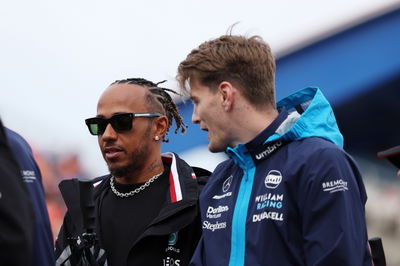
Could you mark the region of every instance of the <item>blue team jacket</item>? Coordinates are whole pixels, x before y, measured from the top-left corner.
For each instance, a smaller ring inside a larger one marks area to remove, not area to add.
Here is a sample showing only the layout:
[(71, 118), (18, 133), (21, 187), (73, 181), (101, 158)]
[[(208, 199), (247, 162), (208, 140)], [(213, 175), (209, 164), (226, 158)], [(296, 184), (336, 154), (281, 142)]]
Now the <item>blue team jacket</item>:
[(42, 182), (41, 173), (32, 153), (30, 145), (17, 133), (5, 127), (5, 131), (9, 145), (19, 165), (24, 183), (26, 184), (34, 209), (35, 216), (34, 227), (33, 258), (32, 265), (39, 266), (51, 266), (55, 265), (53, 236), (52, 235), (48, 213), (45, 200), (45, 194)]
[(298, 265), (344, 266), (371, 265), (364, 209), (367, 197), (361, 175), (353, 159), (342, 149), (343, 138), (339, 130), (331, 107), (319, 89), (310, 87), (302, 90), (278, 102), (279, 116), (262, 132), (248, 143), (226, 149), (230, 159), (218, 165), (201, 194), (200, 201), (203, 235), (192, 259), (191, 265), (231, 265), (262, 265), (275, 266)]

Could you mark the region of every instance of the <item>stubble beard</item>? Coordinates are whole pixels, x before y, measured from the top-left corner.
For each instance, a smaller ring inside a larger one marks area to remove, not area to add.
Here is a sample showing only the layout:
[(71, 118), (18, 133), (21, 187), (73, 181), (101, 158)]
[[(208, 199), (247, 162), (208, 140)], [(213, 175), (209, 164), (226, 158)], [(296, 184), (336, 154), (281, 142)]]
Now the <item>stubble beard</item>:
[(151, 130), (151, 125), (150, 123), (146, 130), (139, 143), (141, 143), (141, 144), (135, 151), (130, 154), (129, 158), (129, 162), (127, 165), (116, 167), (111, 167), (109, 164), (108, 166), (110, 173), (110, 174), (116, 178), (119, 178), (126, 177), (135, 172), (139, 169), (141, 169), (146, 161), (146, 157), (148, 156), (149, 152), (149, 148), (148, 137), (146, 137), (150, 134)]

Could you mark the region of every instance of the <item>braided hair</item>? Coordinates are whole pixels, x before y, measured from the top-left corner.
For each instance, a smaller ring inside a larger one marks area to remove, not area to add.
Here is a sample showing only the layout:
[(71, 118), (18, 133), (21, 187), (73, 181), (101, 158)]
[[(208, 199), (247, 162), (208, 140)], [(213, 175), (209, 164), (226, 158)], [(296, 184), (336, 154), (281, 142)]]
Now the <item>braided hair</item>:
[[(185, 133), (187, 127), (183, 121), (183, 119), (180, 114), (177, 106), (172, 99), (168, 92), (178, 95), (181, 95), (176, 92), (172, 90), (167, 88), (157, 86), (167, 81), (165, 80), (157, 83), (147, 80), (143, 78), (126, 78), (128, 79), (118, 80), (109, 85), (122, 84), (132, 84), (141, 86), (148, 87), (150, 93), (147, 95), (146, 100), (149, 105), (159, 110), (156, 110), (166, 115), (169, 123), (168, 128), (166, 134), (167, 135), (172, 124), (173, 120), (175, 120), (176, 126), (175, 133), (179, 133), (178, 132), (180, 128), (182, 133)], [(163, 141), (168, 142), (169, 140), (164, 135)]]

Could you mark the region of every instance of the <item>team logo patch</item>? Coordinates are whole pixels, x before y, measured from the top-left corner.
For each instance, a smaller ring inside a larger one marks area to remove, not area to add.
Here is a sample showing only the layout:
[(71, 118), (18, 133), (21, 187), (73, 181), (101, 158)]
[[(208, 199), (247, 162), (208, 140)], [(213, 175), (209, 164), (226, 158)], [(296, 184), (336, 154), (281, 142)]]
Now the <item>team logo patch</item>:
[(168, 241), (168, 245), (170, 245), (171, 246), (176, 244), (178, 239), (178, 232), (174, 232), (174, 233), (169, 234)]
[(215, 195), (211, 198), (218, 200), (226, 197), (230, 197), (232, 194), (232, 192), (230, 191), (228, 192), (232, 183), (233, 176), (231, 175), (223, 182), (222, 186), (222, 190), (223, 194), (219, 195)]
[(229, 189), (231, 185), (233, 177), (231, 174), (224, 182), (223, 185), (222, 190), (223, 192), (227, 192)]
[(270, 170), (268, 174), (265, 179), (265, 186), (268, 188), (275, 189), (281, 183), (282, 179), (282, 175), (280, 171), (276, 170)]
[[(168, 239), (168, 245), (166, 249), (165, 248), (165, 252), (171, 254), (171, 252), (174, 253), (180, 253), (180, 249), (175, 246), (178, 240), (178, 232), (174, 232), (174, 233), (169, 234)], [(167, 259), (164, 259), (164, 261), (168, 261), (168, 257)]]

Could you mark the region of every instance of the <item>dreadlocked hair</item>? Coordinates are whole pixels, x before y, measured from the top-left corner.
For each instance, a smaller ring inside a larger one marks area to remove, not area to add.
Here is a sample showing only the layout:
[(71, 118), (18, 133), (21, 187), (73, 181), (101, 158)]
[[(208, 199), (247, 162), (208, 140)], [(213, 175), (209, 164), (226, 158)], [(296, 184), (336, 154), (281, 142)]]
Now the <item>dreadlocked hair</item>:
[(165, 80), (157, 83), (147, 80), (143, 78), (127, 78), (129, 79), (118, 80), (114, 82), (110, 85), (121, 84), (132, 84), (141, 86), (148, 87), (150, 93), (147, 97), (146, 100), (149, 105), (157, 109), (162, 109), (157, 111), (166, 115), (169, 123), (168, 128), (166, 134), (163, 139), (164, 142), (169, 142), (169, 139), (165, 136), (169, 133), (169, 129), (172, 125), (174, 119), (176, 124), (175, 135), (179, 130), (180, 128), (183, 135), (186, 131), (187, 126), (183, 121), (183, 119), (180, 114), (177, 106), (171, 97), (168, 92), (178, 95), (180, 94), (170, 89), (157, 86), (167, 81)]

